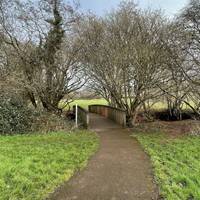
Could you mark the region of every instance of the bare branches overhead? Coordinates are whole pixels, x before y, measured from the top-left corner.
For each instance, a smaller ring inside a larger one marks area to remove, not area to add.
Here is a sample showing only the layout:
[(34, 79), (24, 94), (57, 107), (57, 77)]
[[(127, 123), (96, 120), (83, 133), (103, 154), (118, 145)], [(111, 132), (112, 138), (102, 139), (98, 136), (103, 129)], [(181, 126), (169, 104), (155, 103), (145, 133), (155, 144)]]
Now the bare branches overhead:
[(72, 6), (67, 4), (60, 0), (55, 0), (51, 1), (45, 0), (33, 1), (6, 1), (1, 4), (0, 14), (1, 18), (1, 27), (4, 37), (3, 41), (5, 45), (9, 46), (17, 60), (16, 64), (21, 72), (21, 77), (17, 80), (23, 81), (25, 89), (31, 101), (36, 108), (37, 102), (41, 102), (44, 108), (50, 111), (57, 111), (59, 101), (67, 94), (79, 89), (84, 82), (84, 80), (80, 78), (80, 70), (81, 66), (78, 59), (78, 55), (81, 45), (76, 39), (76, 35), (73, 29), (74, 24), (78, 22), (79, 18), (78, 12)]

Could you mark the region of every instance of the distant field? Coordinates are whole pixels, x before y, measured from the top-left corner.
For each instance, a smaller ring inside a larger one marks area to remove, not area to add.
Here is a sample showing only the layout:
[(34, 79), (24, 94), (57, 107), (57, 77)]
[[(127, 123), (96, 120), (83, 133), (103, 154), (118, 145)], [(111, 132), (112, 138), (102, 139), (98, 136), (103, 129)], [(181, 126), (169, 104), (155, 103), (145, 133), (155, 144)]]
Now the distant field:
[[(97, 104), (102, 105), (107, 105), (108, 103), (105, 99), (101, 98), (99, 99), (81, 99), (75, 100), (71, 103), (70, 104), (70, 108), (71, 110), (73, 106), (77, 104), (83, 108), (87, 110), (88, 109), (88, 105), (93, 105)], [(167, 104), (163, 102), (158, 102), (156, 103), (152, 106), (153, 111), (154, 110), (160, 110), (165, 109), (167, 108)], [(187, 109), (185, 110), (191, 109), (186, 105), (184, 103), (183, 108), (183, 109)], [(62, 103), (61, 104), (62, 106)]]
[[(101, 105), (107, 105), (107, 101), (105, 99), (101, 98), (102, 99), (81, 99), (75, 100), (71, 103), (70, 104), (70, 108), (71, 110), (73, 106), (77, 104), (83, 108), (87, 110), (88, 110), (88, 105), (100, 104)], [(68, 109), (67, 107), (66, 109)], [(62, 106), (62, 103), (61, 104)]]
[(55, 188), (63, 182), (68, 180), (73, 175), (75, 171), (85, 166), (89, 157), (95, 152), (98, 146), (98, 140), (95, 134), (85, 131), (78, 131), (80, 132), (68, 133), (56, 133), (28, 135), (6, 136), (0, 136), (0, 200), (40, 200), (44, 199), (48, 196), (49, 192), (53, 192)]
[(160, 188), (160, 193), (164, 199), (173, 200), (195, 200), (200, 199), (200, 153), (200, 138), (187, 136), (175, 139), (169, 138), (161, 133), (156, 133), (139, 133), (135, 135), (145, 150), (150, 156), (153, 165), (155, 177), (158, 184)]

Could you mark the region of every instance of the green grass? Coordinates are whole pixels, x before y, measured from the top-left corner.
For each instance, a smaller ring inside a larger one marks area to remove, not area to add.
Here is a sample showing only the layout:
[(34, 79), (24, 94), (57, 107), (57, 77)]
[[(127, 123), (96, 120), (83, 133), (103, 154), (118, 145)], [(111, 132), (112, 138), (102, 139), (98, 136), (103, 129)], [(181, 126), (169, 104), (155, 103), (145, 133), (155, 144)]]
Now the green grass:
[(51, 191), (52, 193), (58, 185), (67, 180), (73, 175), (75, 171), (80, 169), (85, 166), (89, 157), (95, 152), (98, 147), (98, 140), (95, 134), (85, 131), (80, 131), (73, 133), (54, 133), (43, 135), (30, 135), (4, 136), (0, 136), (0, 200), (41, 200), (46, 198)]
[(186, 137), (175, 139), (169, 139), (166, 135), (162, 134), (144, 134), (140, 133), (135, 135), (145, 150), (150, 156), (153, 165), (155, 176), (161, 192), (162, 197), (168, 200), (200, 200), (200, 138), (196, 137), (184, 136)]
[(96, 105), (94, 104), (101, 105), (107, 105), (107, 101), (105, 99), (101, 98), (102, 99), (84, 99), (74, 100), (70, 105), (71, 108), (74, 107), (72, 106), (77, 104), (83, 108), (87, 110), (88, 110), (88, 105)]
[[(73, 101), (70, 105), (72, 108), (72, 106), (77, 104), (83, 108), (86, 109), (88, 109), (88, 105), (93, 105), (97, 104), (98, 106), (98, 104), (103, 105), (107, 105), (108, 103), (105, 99), (101, 98), (102, 99), (89, 99), (85, 100), (81, 99)], [(162, 102), (159, 102), (155, 103), (152, 107), (152, 109), (157, 110), (167, 109), (167, 104)], [(187, 105), (184, 104), (183, 107), (183, 109), (187, 110), (190, 109)]]
[[(108, 103), (105, 99), (101, 98), (102, 99), (82, 99), (74, 100), (71, 104), (70, 102), (70, 106), (72, 109), (73, 105), (79, 104), (78, 105), (87, 110), (88, 109), (88, 105), (92, 105), (96, 104), (99, 105), (97, 104), (103, 105), (107, 105)], [(153, 110), (158, 110), (167, 109), (167, 104), (162, 102), (159, 102), (155, 103), (152, 107)], [(187, 110), (191, 109), (186, 105), (184, 103), (183, 108), (183, 109)], [(62, 103), (61, 104), (62, 106)]]
[[(152, 106), (152, 109), (157, 110), (161, 110), (169, 108), (167, 107), (167, 103), (161, 101), (156, 103)], [(188, 105), (187, 106), (184, 102), (183, 105), (182, 109), (185, 110), (190, 110), (191, 109)], [(192, 105), (190, 106), (194, 106), (194, 103), (190, 101), (189, 103)]]

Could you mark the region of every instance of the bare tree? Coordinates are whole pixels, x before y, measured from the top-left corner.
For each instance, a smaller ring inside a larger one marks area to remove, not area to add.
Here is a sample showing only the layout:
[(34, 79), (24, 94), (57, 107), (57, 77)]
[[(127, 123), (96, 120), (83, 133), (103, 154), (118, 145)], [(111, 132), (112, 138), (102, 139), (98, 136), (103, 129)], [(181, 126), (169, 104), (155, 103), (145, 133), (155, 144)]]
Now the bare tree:
[[(200, 108), (200, 104), (199, 100), (200, 96), (200, 78), (199, 74), (200, 66), (200, 14), (200, 2), (197, 0), (191, 0), (189, 4), (185, 8), (180, 15), (173, 24), (173, 30), (169, 32), (169, 40), (166, 46), (168, 50), (169, 55), (168, 56), (173, 64), (173, 67), (169, 68), (173, 76), (174, 83), (177, 83), (177, 87), (179, 88), (179, 95), (176, 94), (171, 92), (171, 96), (174, 100), (174, 102), (179, 102), (180, 106), (183, 102), (188, 106), (198, 115), (200, 115), (199, 108)], [(176, 84), (171, 83), (171, 86), (176, 86)]]
[(29, 97), (33, 105), (37, 107), (38, 102), (41, 102), (44, 108), (49, 111), (57, 111), (60, 100), (66, 95), (80, 88), (84, 81), (80, 76), (81, 72), (81, 66), (78, 59), (78, 53), (81, 49), (81, 45), (76, 38), (73, 28), (74, 24), (78, 21), (79, 15), (74, 8), (60, 0), (55, 0), (51, 1), (45, 0), (41, 0), (34, 2), (27, 1), (23, 2), (6, 0), (1, 3), (0, 10), (0, 26), (5, 36), (4, 39), (4, 43), (10, 46), (18, 59), (17, 64), (22, 73), (18, 79), (19, 81), (23, 83)]
[(166, 32), (165, 27), (165, 21), (158, 11), (140, 11), (133, 2), (122, 2), (118, 10), (111, 13), (104, 18), (99, 18), (92, 16), (88, 17), (83, 23), (83, 26), (80, 32), (84, 42), (83, 61), (86, 67), (86, 73), (90, 76), (91, 85), (96, 91), (109, 101), (110, 104), (127, 111), (127, 124), (132, 126), (134, 117), (137, 113), (138, 108), (146, 101), (157, 97), (160, 93), (157, 86), (162, 79), (164, 73), (162, 73), (165, 69), (162, 63), (165, 58), (165, 48), (161, 41)]

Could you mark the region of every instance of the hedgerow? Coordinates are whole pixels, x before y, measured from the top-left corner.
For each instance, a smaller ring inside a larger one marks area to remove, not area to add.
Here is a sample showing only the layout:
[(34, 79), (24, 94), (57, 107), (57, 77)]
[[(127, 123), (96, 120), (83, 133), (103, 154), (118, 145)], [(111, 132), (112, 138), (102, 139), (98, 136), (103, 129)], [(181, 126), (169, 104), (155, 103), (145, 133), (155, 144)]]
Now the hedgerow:
[(27, 106), (27, 105), (23, 100), (21, 97), (14, 95), (2, 95), (1, 93), (0, 98), (0, 134), (17, 133), (23, 133), (29, 130), (30, 130), (31, 125), (33, 117), (33, 110)]

